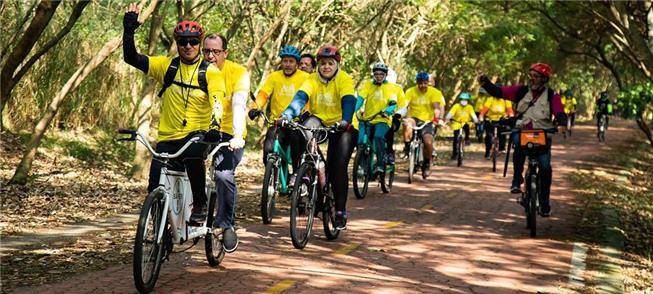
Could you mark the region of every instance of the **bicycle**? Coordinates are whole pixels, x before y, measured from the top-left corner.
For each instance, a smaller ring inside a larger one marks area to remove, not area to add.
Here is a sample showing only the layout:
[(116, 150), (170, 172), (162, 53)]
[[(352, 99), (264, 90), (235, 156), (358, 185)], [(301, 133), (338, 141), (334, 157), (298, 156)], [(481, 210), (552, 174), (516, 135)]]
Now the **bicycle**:
[[(359, 123), (359, 132), (363, 132), (363, 143), (358, 145), (353, 165), (353, 187), (354, 193), (357, 199), (364, 199), (368, 190), (369, 181), (375, 179), (376, 175), (371, 176), (376, 167), (375, 156), (377, 152), (375, 144), (369, 138), (368, 134), (372, 134), (372, 125), (368, 123), (383, 112), (379, 112), (369, 119), (365, 120), (361, 117), (357, 115)], [(383, 193), (390, 193), (394, 179), (395, 171), (395, 166), (390, 164), (386, 160), (384, 164), (383, 172), (379, 175), (378, 180)]]
[(490, 155), (492, 163), (492, 171), (496, 173), (497, 158), (500, 152), (499, 150), (500, 140), (499, 133), (500, 123), (496, 122), (490, 122), (493, 128), (492, 141), (492, 143), (490, 151)]
[(460, 123), (458, 123), (462, 125), (457, 136), (456, 154), (457, 164), (458, 167), (462, 166), (463, 160), (465, 141), (464, 137), (465, 133), (465, 129), (464, 128), (465, 124)]
[[(274, 131), (274, 147), (273, 151), (267, 155), (261, 193), (260, 208), (262, 220), (264, 224), (270, 224), (272, 221), (277, 198), (281, 194), (288, 195), (292, 193), (293, 189), (289, 182), (290, 173), (289, 172), (289, 167), (292, 163), (291, 154), (291, 148), (290, 143), (285, 150), (279, 142), (279, 127)], [(265, 122), (269, 124), (270, 120), (265, 114), (260, 114), (264, 117)]]
[[(536, 158), (549, 150), (547, 134), (557, 133), (557, 129), (553, 129), (537, 129), (529, 130), (513, 129), (508, 132), (504, 132), (501, 134), (511, 134), (511, 140), (512, 142), (512, 134), (517, 133), (520, 139), (520, 146), (528, 160), (528, 165), (525, 178), (525, 191), (522, 191), (521, 195), (518, 199), (518, 203), (524, 207), (526, 216), (526, 228), (530, 230), (530, 237), (536, 237), (537, 225), (536, 217), (539, 212), (540, 176), (539, 162)], [(504, 176), (505, 178), (507, 168), (507, 160), (504, 169)], [(507, 158), (509, 157), (510, 149), (510, 142), (508, 148)]]
[(483, 143), (484, 130), (484, 126), (482, 122), (479, 122), (475, 124), (475, 132), (478, 142), (479, 143)]
[(293, 246), (298, 249), (304, 249), (311, 235), (314, 218), (319, 213), (321, 208), (324, 232), (328, 240), (335, 240), (341, 232), (335, 228), (335, 198), (331, 189), (327, 170), (326, 161), (318, 145), (328, 140), (328, 134), (335, 132), (338, 126), (337, 124), (331, 127), (307, 127), (295, 122), (289, 122), (288, 126), (297, 129), (307, 131), (313, 134), (307, 141), (306, 150), (302, 155), (301, 163), (296, 175), (295, 186), (291, 198), (290, 233)]
[(597, 135), (599, 142), (605, 142), (605, 134), (607, 130), (607, 124), (606, 115), (604, 114), (599, 114), (598, 123), (598, 131)]
[[(173, 251), (173, 244), (182, 244), (189, 240), (193, 240), (193, 246), (197, 244), (200, 238), (205, 238), (205, 250), (208, 263), (212, 266), (220, 265), (225, 253), (222, 243), (222, 229), (213, 227), (214, 213), (216, 209), (217, 195), (213, 178), (209, 177), (206, 187), (209, 200), (207, 219), (202, 226), (192, 226), (188, 224), (191, 213), (192, 201), (192, 194), (188, 177), (185, 171), (176, 171), (171, 169), (170, 160), (178, 157), (193, 144), (197, 143), (214, 145), (210, 142), (204, 142), (201, 134), (192, 138), (174, 154), (162, 153), (157, 153), (142, 134), (134, 130), (120, 129), (119, 134), (129, 134), (130, 138), (120, 138), (119, 141), (137, 141), (145, 146), (155, 159), (163, 162), (159, 184), (146, 198), (140, 213), (133, 252), (133, 275), (136, 287), (140, 293), (150, 292), (154, 287), (158, 278), (161, 264), (164, 260), (169, 260), (170, 255)], [(212, 149), (207, 160), (212, 160), (219, 149), (229, 145), (228, 141), (218, 144)], [(213, 166), (208, 171), (213, 175)]]
[(572, 131), (572, 121), (571, 117), (575, 114), (571, 113), (568, 113), (570, 114), (567, 114), (567, 120), (566, 129), (564, 133), (563, 131), (564, 138), (571, 137)]
[(412, 138), (409, 149), (408, 160), (408, 182), (409, 184), (413, 182), (413, 176), (418, 169), (422, 167), (424, 160), (423, 152), (424, 144), (420, 135), (421, 130), (428, 125), (434, 123), (430, 122), (426, 122), (419, 126), (415, 126), (412, 131), (413, 131)]

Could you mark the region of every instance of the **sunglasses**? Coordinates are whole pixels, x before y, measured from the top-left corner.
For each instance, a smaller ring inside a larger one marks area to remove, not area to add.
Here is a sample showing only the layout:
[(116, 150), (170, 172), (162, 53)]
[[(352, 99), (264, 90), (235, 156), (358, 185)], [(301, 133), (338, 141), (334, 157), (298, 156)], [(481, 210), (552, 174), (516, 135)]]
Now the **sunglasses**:
[(225, 50), (217, 49), (210, 49), (206, 48), (202, 50), (203, 54), (208, 56), (208, 55), (212, 53), (215, 56), (217, 56), (222, 53), (226, 51)]
[(177, 39), (176, 41), (179, 47), (180, 46), (185, 46), (189, 44), (192, 46), (196, 46), (199, 45), (200, 41), (199, 39), (195, 38), (180, 38), (182, 39)]

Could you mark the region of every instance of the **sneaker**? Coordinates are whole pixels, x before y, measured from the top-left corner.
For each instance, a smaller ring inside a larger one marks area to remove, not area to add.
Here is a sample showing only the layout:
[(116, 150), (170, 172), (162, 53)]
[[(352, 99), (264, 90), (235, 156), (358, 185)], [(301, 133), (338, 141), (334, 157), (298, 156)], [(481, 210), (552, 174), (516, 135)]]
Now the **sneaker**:
[(296, 178), (296, 175), (295, 174), (291, 174), (289, 178), (289, 180), (287, 184), (288, 188), (290, 188), (294, 187), (295, 182)]
[(394, 152), (390, 153), (389, 153), (387, 157), (387, 161), (389, 165), (394, 165), (395, 163), (395, 156)]
[(223, 247), (227, 253), (231, 253), (235, 251), (237, 248), (239, 241), (238, 243), (238, 238), (232, 226), (231, 228), (227, 228), (223, 229)]
[(206, 204), (203, 205), (195, 207), (193, 207), (191, 215), (189, 219), (189, 225), (194, 226), (198, 226), (202, 224), (206, 220), (207, 214), (207, 208)]
[(338, 230), (344, 230), (346, 229), (347, 217), (346, 215), (339, 211), (337, 213), (336, 211), (335, 222), (335, 229)]
[(431, 173), (430, 166), (431, 166), (430, 162), (426, 162), (426, 160), (422, 166), (422, 175), (423, 179), (425, 179), (429, 177)]
[(376, 166), (375, 170), (375, 174), (379, 175), (384, 173), (385, 170), (384, 170), (383, 166)]
[(549, 207), (548, 211), (543, 210), (545, 209), (540, 208), (540, 216), (543, 217), (550, 217), (551, 215), (551, 210)]
[(518, 194), (523, 192), (522, 191), (520, 187), (520, 185), (512, 185), (510, 189), (510, 192), (514, 194)]
[(490, 153), (485, 153), (485, 156), (484, 156), (486, 160), (490, 160), (491, 158)]

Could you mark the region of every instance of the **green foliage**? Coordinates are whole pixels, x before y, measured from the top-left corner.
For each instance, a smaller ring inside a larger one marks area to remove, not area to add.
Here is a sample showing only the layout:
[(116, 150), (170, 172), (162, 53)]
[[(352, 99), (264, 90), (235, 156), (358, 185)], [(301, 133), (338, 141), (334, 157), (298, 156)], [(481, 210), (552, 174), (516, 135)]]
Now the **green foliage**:
[(641, 117), (643, 117), (645, 112), (650, 111), (653, 106), (653, 84), (649, 83), (645, 83), (632, 86), (620, 92), (618, 96), (618, 109), (620, 109), (622, 117), (630, 119)]

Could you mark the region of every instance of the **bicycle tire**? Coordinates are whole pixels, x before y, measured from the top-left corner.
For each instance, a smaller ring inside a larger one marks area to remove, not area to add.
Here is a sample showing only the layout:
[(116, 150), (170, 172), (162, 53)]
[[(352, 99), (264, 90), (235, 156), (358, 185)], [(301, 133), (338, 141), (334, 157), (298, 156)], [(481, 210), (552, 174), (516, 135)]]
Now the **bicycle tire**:
[(311, 233), (314, 216), (313, 211), (315, 207), (315, 203), (316, 173), (315, 167), (312, 163), (305, 162), (301, 166), (297, 174), (295, 185), (292, 195), (291, 204), (290, 231), (292, 243), (295, 248), (302, 249), (306, 246)]
[(323, 213), (322, 217), (323, 227), (325, 235), (328, 240), (334, 240), (338, 238), (340, 231), (335, 228), (335, 218), (336, 214), (335, 205), (335, 198), (332, 191), (329, 186), (329, 189), (326, 189), (326, 195), (322, 195), (323, 207)]
[(530, 227), (529, 225), (530, 233), (530, 237), (536, 237), (536, 233), (537, 227), (536, 223), (537, 211), (538, 187), (538, 177), (534, 174), (530, 176), (529, 195), (530, 196), (529, 201), (529, 214), (528, 212)]
[(464, 144), (464, 139), (461, 135), (459, 138), (458, 144), (457, 161), (457, 165), (458, 167), (462, 166), (463, 158), (463, 152)]
[(493, 172), (496, 172), (497, 159), (498, 151), (498, 140), (496, 137), (493, 139), (493, 143), (491, 151), (492, 169)]
[(409, 152), (408, 173), (408, 182), (410, 185), (413, 181), (413, 176), (415, 172), (416, 156), (416, 152), (414, 147), (413, 149), (412, 145)]
[[(210, 266), (215, 267), (219, 265), (225, 256), (225, 252), (222, 241), (222, 235), (221, 228), (216, 228), (214, 227), (206, 233), (205, 240), (205, 251), (207, 259)], [(215, 190), (210, 193), (209, 198), (208, 213), (207, 224), (212, 226), (215, 218), (216, 209), (217, 197)]]
[(386, 164), (384, 171), (381, 176), (380, 182), (383, 193), (389, 193), (391, 192), (395, 174), (395, 170), (394, 165), (388, 165)]
[[(164, 250), (163, 244), (165, 243), (163, 239), (159, 244), (156, 244), (157, 236), (162, 217), (165, 212), (163, 210), (163, 204), (161, 200), (164, 196), (163, 190), (157, 188), (148, 195), (141, 209), (138, 223), (133, 252), (133, 275), (136, 288), (141, 293), (149, 293), (154, 287), (158, 278)], [(145, 248), (147, 244), (151, 244), (151, 248)]]
[[(366, 196), (369, 187), (370, 173), (369, 165), (370, 157), (368, 150), (365, 146), (358, 146), (356, 154), (354, 159), (353, 172), (352, 170), (353, 178), (353, 187), (354, 193), (357, 199), (364, 199)], [(363, 175), (359, 174), (362, 170)]]
[(276, 158), (269, 158), (266, 163), (264, 177), (262, 187), (260, 205), (260, 210), (263, 224), (269, 224), (272, 222), (275, 206), (276, 200), (278, 193), (279, 178), (279, 174), (280, 170), (276, 164)]

